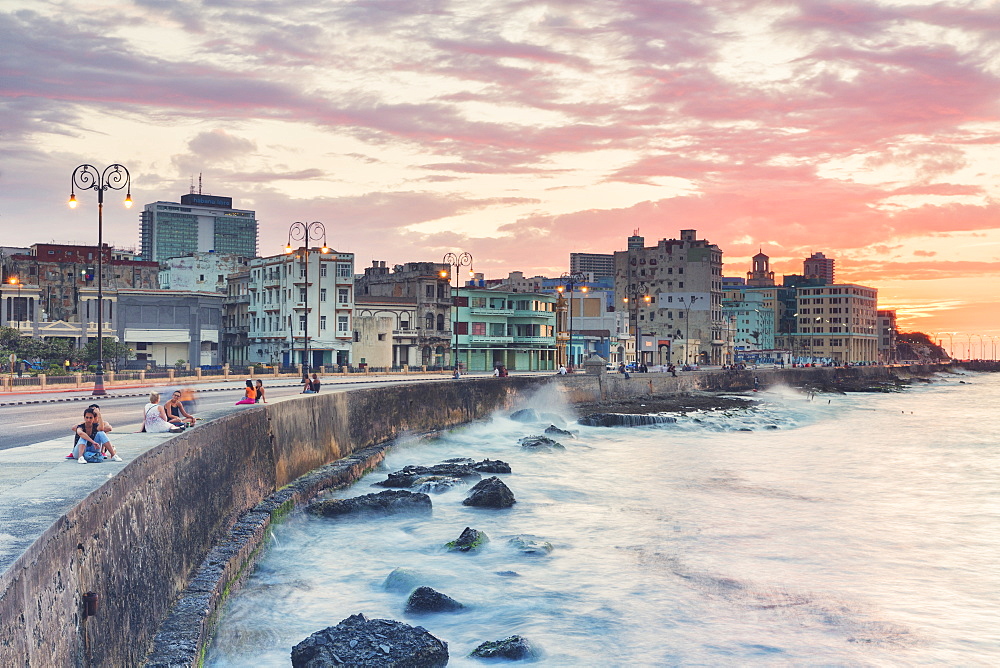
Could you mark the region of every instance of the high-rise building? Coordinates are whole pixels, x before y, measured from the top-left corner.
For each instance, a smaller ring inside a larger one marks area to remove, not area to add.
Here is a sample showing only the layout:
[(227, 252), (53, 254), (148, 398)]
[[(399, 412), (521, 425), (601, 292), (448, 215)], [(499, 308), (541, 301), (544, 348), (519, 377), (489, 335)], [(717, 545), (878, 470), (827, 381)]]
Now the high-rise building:
[(258, 225), (254, 211), (232, 208), (232, 198), (192, 193), (181, 196), (181, 203), (159, 201), (145, 205), (141, 215), (141, 255), (144, 260), (157, 262), (198, 252), (214, 252), (251, 258), (257, 256), (257, 239)]
[(614, 277), (614, 254), (575, 253), (570, 253), (570, 273), (591, 273), (594, 278)]
[(896, 310), (880, 309), (877, 312), (877, 330), (879, 338), (878, 347), (879, 360), (884, 363), (892, 363), (897, 361), (897, 314)]
[(833, 284), (835, 277), (835, 260), (832, 258), (828, 258), (821, 252), (815, 252), (808, 258), (803, 261), (803, 274), (806, 279), (819, 279), (828, 284)]
[[(681, 230), (680, 239), (661, 239), (656, 246), (631, 248), (634, 237), (629, 238), (629, 250), (616, 252), (615, 295), (616, 309), (629, 310), (631, 332), (637, 326), (640, 339), (640, 361), (646, 364), (691, 363), (722, 364), (725, 324), (722, 309), (722, 250), (716, 245), (697, 237), (697, 230)], [(643, 298), (635, 299), (636, 295), (647, 295), (650, 301)]]
[(829, 284), (820, 286), (802, 286), (796, 288), (796, 301), (797, 331), (791, 336), (792, 352), (800, 361), (813, 362), (833, 361), (838, 362), (874, 362), (878, 360), (877, 289), (857, 284)]

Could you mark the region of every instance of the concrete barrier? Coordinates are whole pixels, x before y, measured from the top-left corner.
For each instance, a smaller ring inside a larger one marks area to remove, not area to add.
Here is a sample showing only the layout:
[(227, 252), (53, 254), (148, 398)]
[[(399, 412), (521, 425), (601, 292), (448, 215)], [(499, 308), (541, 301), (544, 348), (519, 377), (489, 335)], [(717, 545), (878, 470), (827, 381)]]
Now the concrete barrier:
[[(27, 548), (0, 579), (0, 666), (136, 666), (147, 660), (158, 630), (173, 608), (178, 627), (169, 627), (156, 651), (186, 656), (185, 663), (197, 663), (211, 616), (229, 589), (246, 577), (269, 520), (328, 484), (350, 482), (381, 457), (381, 446), (406, 433), (424, 433), (465, 423), (512, 405), (527, 393), (549, 383), (557, 383), (570, 403), (695, 391), (735, 391), (751, 389), (755, 375), (764, 387), (777, 383), (833, 386), (848, 379), (885, 380), (901, 374), (922, 375), (945, 368), (935, 366), (901, 369), (874, 367), (762, 370), (735, 373), (689, 372), (674, 378), (666, 374), (566, 376), (465, 379), (458, 382), (371, 388), (316, 395), (248, 409), (199, 426), (142, 454), (64, 515)], [(84, 616), (83, 596), (96, 592), (100, 609), (95, 617)], [(199, 622), (195, 630), (182, 624), (185, 606)], [(198, 585), (177, 602), (192, 580)], [(156, 661), (155, 665), (179, 665), (172, 660)]]

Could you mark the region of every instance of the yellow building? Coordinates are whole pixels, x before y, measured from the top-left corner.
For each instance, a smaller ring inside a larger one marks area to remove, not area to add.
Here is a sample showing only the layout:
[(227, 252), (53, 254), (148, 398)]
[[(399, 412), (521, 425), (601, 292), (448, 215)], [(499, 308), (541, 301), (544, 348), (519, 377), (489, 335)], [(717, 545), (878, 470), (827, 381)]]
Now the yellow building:
[(830, 360), (840, 362), (878, 362), (877, 289), (855, 284), (832, 284), (834, 285), (800, 287), (796, 289), (797, 318), (797, 332), (792, 335), (793, 355), (799, 359)]

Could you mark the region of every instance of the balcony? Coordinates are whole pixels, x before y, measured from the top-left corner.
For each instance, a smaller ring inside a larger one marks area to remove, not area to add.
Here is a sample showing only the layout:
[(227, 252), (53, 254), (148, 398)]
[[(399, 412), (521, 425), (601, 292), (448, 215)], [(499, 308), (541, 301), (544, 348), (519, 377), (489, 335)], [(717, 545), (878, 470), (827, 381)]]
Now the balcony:
[(512, 338), (514, 343), (523, 344), (550, 345), (555, 345), (555, 337), (527, 336), (516, 336)]
[(505, 316), (511, 316), (516, 312), (512, 309), (503, 309), (479, 307), (470, 308), (471, 315), (482, 315)]
[(510, 336), (499, 336), (477, 335), (469, 335), (469, 344), (502, 344), (504, 345), (514, 343), (514, 337)]

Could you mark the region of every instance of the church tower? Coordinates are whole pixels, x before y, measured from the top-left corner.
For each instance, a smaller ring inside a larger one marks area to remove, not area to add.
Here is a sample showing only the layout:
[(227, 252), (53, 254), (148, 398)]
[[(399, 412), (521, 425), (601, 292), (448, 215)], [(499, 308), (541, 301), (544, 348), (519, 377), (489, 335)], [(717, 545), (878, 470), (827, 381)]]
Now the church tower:
[(752, 257), (752, 270), (747, 273), (747, 287), (772, 287), (775, 285), (774, 278), (774, 272), (769, 269), (769, 256), (761, 252)]

